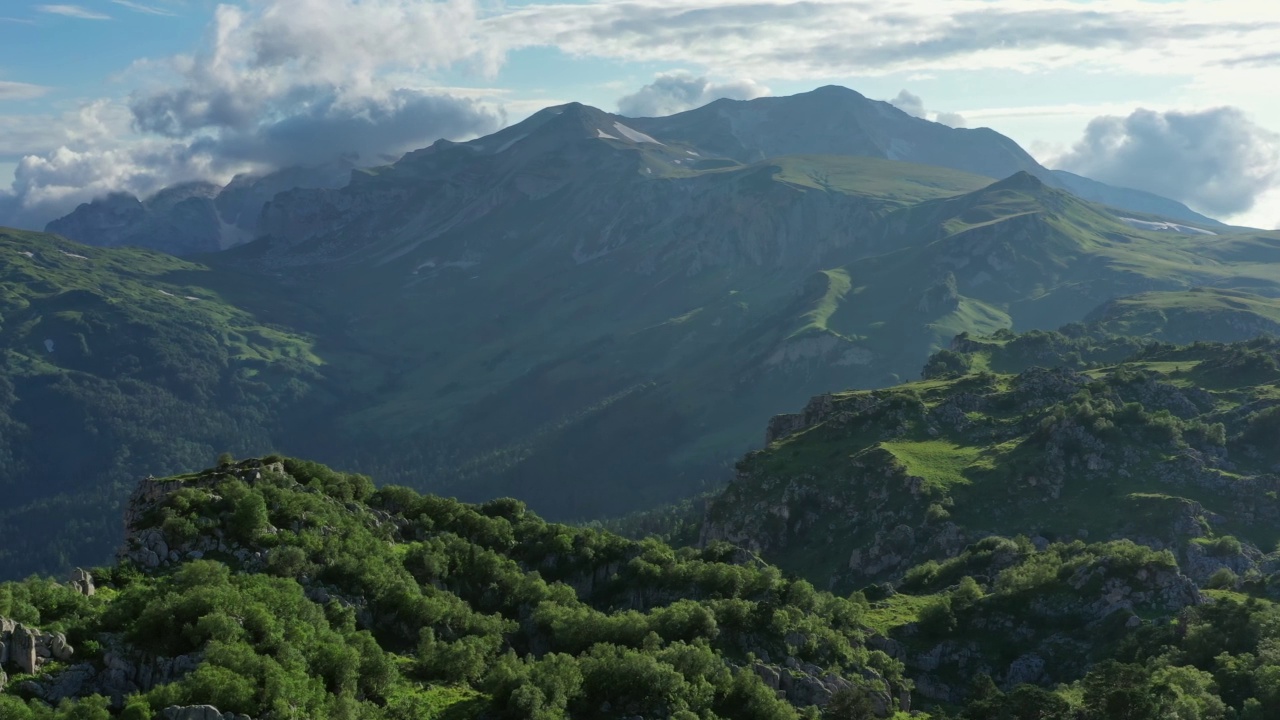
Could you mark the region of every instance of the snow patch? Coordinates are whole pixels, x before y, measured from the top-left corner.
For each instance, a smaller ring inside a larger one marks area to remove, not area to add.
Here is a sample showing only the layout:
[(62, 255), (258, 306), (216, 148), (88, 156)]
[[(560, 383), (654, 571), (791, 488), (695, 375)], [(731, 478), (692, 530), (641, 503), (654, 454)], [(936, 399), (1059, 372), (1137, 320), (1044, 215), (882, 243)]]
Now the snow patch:
[(664, 144), (645, 134), (635, 130), (615, 121), (614, 124), (615, 129), (625, 137), (633, 142), (640, 143), (649, 143), (664, 146)]
[(34, 253), (29, 251), (24, 251), (19, 254), (25, 255), (26, 257), (34, 259)]
[(44, 344), (46, 351), (50, 353), (54, 352), (54, 341), (51, 339), (44, 340)]
[(68, 257), (85, 260), (88, 260), (89, 258), (85, 256), (64, 251), (59, 251), (64, 255)]
[(684, 151), (689, 155), (695, 157), (700, 157), (700, 154), (694, 151), (688, 150)]
[(1203, 229), (1169, 222), (1151, 221), (1145, 221), (1134, 218), (1120, 217), (1120, 221), (1134, 228), (1159, 232), (1169, 232), (1188, 235), (1201, 235), (1216, 236), (1218, 233)]
[(170, 297), (177, 297), (171, 293), (164, 290), (159, 290), (158, 292), (163, 295)]
[(600, 129), (597, 129), (597, 139), (609, 139), (618, 140), (621, 139), (613, 135), (607, 133)]
[(191, 301), (196, 301), (200, 300), (200, 298), (192, 296), (184, 296), (183, 299)]

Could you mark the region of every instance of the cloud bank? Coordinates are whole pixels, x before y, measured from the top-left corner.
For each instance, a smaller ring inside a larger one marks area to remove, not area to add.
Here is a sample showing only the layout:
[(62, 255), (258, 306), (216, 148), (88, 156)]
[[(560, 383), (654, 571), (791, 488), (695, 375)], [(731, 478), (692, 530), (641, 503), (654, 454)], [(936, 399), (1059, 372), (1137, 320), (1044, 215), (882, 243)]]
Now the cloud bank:
[(1206, 213), (1232, 216), (1251, 210), (1257, 199), (1280, 180), (1280, 137), (1254, 123), (1235, 107), (1221, 107), (1195, 112), (1157, 112), (1140, 108), (1126, 117), (1102, 116), (1090, 121), (1081, 140), (1053, 163), (1058, 167), (1111, 184), (1145, 190), (1179, 200)]
[(750, 79), (740, 79), (718, 84), (702, 76), (696, 76), (686, 72), (659, 74), (653, 82), (618, 100), (619, 114), (632, 117), (654, 117), (670, 115), (703, 106), (717, 99), (749, 100), (768, 95), (768, 88)]
[[(501, 111), (480, 101), (433, 89), (428, 79), (435, 70), (469, 62), (482, 70), (497, 62), (475, 34), (478, 12), (473, 0), (259, 0), (246, 7), (218, 5), (205, 42), (194, 54), (136, 63), (133, 72), (150, 80), (148, 86), (123, 100), (91, 102), (71, 116), (57, 119), (58, 132), (29, 128), (23, 135), (27, 153), (18, 163), (13, 191), (0, 198), (0, 222), (38, 227), (91, 198), (121, 189), (143, 197), (169, 184), (195, 179), (225, 180), (237, 172), (325, 162), (341, 157), (379, 164), (444, 137), (459, 139), (496, 130), (503, 122)], [(0, 86), (0, 93), (32, 93), (32, 88)], [(16, 149), (0, 138), (0, 156)]]

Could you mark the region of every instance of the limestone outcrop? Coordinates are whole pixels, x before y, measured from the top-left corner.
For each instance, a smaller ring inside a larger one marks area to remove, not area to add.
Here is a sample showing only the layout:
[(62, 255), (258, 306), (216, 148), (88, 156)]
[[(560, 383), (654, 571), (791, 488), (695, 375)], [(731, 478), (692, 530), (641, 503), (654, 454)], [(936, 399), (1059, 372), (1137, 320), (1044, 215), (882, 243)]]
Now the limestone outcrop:
[(66, 661), (71, 659), (74, 651), (62, 633), (43, 632), (7, 618), (0, 618), (0, 669), (8, 667), (24, 674), (36, 674), (42, 665), (51, 660)]

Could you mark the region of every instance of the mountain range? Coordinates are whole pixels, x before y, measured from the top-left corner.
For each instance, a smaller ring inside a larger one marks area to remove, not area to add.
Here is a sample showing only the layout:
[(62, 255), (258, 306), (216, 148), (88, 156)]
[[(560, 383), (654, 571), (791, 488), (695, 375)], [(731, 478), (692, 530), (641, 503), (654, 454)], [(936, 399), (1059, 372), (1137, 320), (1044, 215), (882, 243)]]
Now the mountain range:
[(839, 87), (796, 96), (714, 104), (667, 118), (623, 118), (575, 103), (547, 109), (493, 135), (464, 143), (440, 141), (384, 167), (305, 169), (86, 205), (58, 226), (109, 235), (105, 248), (54, 234), (0, 228), (0, 718), (23, 720), (525, 719), (834, 720), (1267, 720), (1280, 705), (1280, 532), (1280, 233), (1229, 227), (1159, 199), (1042, 168), (1005, 137), (930, 124)]
[[(0, 332), (7, 351), (6, 437), (21, 497), (0, 515), (0, 532), (23, 539), (7, 547), (6, 574), (89, 561), (106, 553), (117, 531), (102, 510), (120, 504), (131, 477), (198, 467), (220, 451), (300, 453), (400, 483), (475, 500), (512, 494), (554, 519), (587, 519), (653, 507), (720, 486), (772, 416), (831, 389), (885, 387), (910, 378), (957, 334), (1052, 328), (1105, 315), (1151, 339), (1194, 337), (1190, 324), (1216, 327), (1214, 340), (1244, 339), (1273, 322), (1280, 275), (1273, 264), (1280, 236), (1089, 202), (1058, 187), (1063, 181), (992, 130), (959, 131), (923, 121), (840, 87), (790, 97), (715, 104), (668, 118), (621, 118), (576, 103), (547, 109), (496, 134), (465, 143), (438, 142), (387, 166), (355, 169), (342, 187), (297, 187), (273, 194), (253, 223), (258, 240), (181, 262), (161, 253), (122, 248), (89, 248), (47, 235), (7, 231), (2, 242), (9, 261)], [(83, 418), (84, 432), (42, 433), (54, 416)], [(84, 527), (42, 521), (55, 509)], [(215, 203), (207, 191), (172, 205)], [(114, 460), (99, 468), (104, 447)]]
[[(1002, 178), (1022, 170), (1084, 199), (1139, 214), (1153, 215), (1212, 228), (1223, 227), (1220, 222), (1196, 213), (1179, 202), (1143, 191), (1112, 186), (1061, 170), (1047, 170), (1012, 140), (988, 128), (953, 128), (909, 115), (886, 102), (872, 100), (844, 87), (827, 86), (805, 94), (740, 101), (721, 99), (694, 110), (658, 118), (626, 118), (586, 108), (596, 116), (598, 136), (643, 142), (656, 138), (701, 150), (706, 156), (670, 159), (673, 164), (704, 170), (708, 162), (749, 164), (787, 155), (825, 155), (867, 157), (946, 167), (990, 178)], [(136, 245), (183, 255), (220, 250), (249, 241), (261, 234), (257, 227), (263, 207), (277, 194), (295, 188), (339, 188), (347, 182), (352, 164), (338, 163), (317, 168), (290, 168), (262, 176), (239, 175), (225, 187), (199, 182), (172, 186), (143, 201), (125, 192), (81, 205), (66, 216), (48, 223), (46, 230), (87, 244), (105, 246)], [(479, 152), (501, 151), (515, 138), (524, 136), (560, 109), (552, 108), (497, 134), (466, 144)]]

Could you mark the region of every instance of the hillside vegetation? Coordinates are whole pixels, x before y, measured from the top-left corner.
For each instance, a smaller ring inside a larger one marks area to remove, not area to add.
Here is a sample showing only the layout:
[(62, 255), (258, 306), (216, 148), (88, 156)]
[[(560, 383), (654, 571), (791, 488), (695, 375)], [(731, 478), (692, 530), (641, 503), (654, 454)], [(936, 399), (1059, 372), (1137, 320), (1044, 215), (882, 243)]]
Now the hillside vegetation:
[(0, 577), (15, 577), (103, 559), (119, 539), (121, 505), (138, 478), (149, 473), (171, 473), (208, 464), (220, 451), (265, 452), (279, 443), (299, 444), (313, 426), (305, 409), (316, 406), (322, 363), (311, 336), (255, 317), (201, 283), (208, 268), (152, 251), (90, 248), (47, 235), (0, 229), (0, 497)]
[(153, 718), (166, 708), (212, 705), (220, 711), (267, 720), (287, 718), (613, 718), (650, 717), (743, 719), (814, 717), (833, 697), (889, 715), (910, 699), (901, 663), (866, 645), (865, 600), (832, 596), (726, 545), (677, 550), (655, 540), (633, 542), (608, 533), (546, 523), (509, 498), (474, 506), (391, 486), (376, 489), (368, 477), (339, 473), (309, 462), (268, 457), (175, 478), (142, 482), (128, 507), (129, 536), (119, 564), (95, 571), (94, 594), (44, 579), (0, 585), (0, 616), (62, 637), (76, 650), (65, 659), (38, 660), (39, 673), (10, 676), (0, 706), (5, 720), (36, 718)]
[[(1128, 541), (1037, 544), (1030, 540), (987, 537), (945, 561), (915, 566), (892, 588), (835, 596), (723, 542), (693, 550), (544, 522), (511, 498), (470, 506), (305, 462), (269, 457), (138, 484), (126, 511), (129, 533), (118, 564), (75, 575), (71, 584), (38, 578), (0, 584), (0, 633), (14, 650), (0, 680), (0, 715), (9, 720), (91, 720), (206, 717), (343, 719), (580, 718), (822, 718), (866, 720), (889, 716), (1086, 720), (1181, 718), (1265, 718), (1280, 689), (1280, 608), (1264, 598), (1267, 583), (1250, 579), (1235, 589), (1201, 590), (1180, 571), (1176, 556)], [(20, 637), (36, 637), (32, 671), (22, 669)]]

